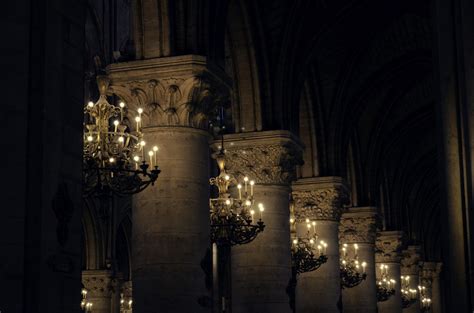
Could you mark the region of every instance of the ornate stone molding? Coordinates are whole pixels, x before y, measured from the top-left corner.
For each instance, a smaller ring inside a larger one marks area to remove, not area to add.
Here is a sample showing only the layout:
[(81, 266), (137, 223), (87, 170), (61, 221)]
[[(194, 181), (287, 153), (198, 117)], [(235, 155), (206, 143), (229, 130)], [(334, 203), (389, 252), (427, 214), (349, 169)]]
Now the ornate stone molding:
[(376, 255), (375, 253), (377, 263), (400, 263), (401, 259), (402, 246), (403, 242), (403, 232), (399, 231), (384, 231), (378, 233), (376, 239), (375, 243), (376, 249)]
[(372, 207), (362, 207), (360, 208), (349, 208), (347, 212), (343, 213), (342, 216), (339, 227), (339, 239), (341, 243), (366, 243), (373, 244), (375, 243), (377, 223), (377, 216), (376, 209)]
[(208, 127), (208, 118), (214, 115), (217, 108), (229, 102), (229, 85), (224, 74), (214, 69), (210, 70), (205, 58), (196, 56), (181, 56), (151, 60), (141, 60), (111, 65), (107, 70), (111, 81), (109, 92), (118, 95), (127, 105), (129, 119), (133, 123), (138, 107), (143, 108), (142, 121), (142, 127), (171, 126), (181, 126), (205, 129)]
[[(278, 185), (287, 185), (296, 178), (296, 166), (302, 163), (302, 147), (298, 140), (290, 133), (286, 131), (269, 131), (265, 132), (258, 132), (234, 134), (225, 136), (226, 144), (225, 148), (226, 152), (226, 169), (231, 173), (238, 177), (247, 176), (255, 180), (257, 184)], [(216, 151), (219, 144), (217, 142), (212, 145)]]
[(82, 272), (82, 282), (84, 286), (88, 292), (88, 297), (96, 298), (111, 297), (112, 293), (116, 287), (117, 283), (117, 280), (112, 278), (112, 274), (110, 271), (102, 270), (87, 270)]
[(339, 221), (343, 210), (343, 206), (348, 200), (348, 190), (341, 178), (333, 177), (320, 177), (322, 178), (303, 179), (296, 182), (293, 186), (292, 195), (295, 207), (296, 220), (303, 220), (307, 218), (314, 220), (324, 220)]
[(401, 269), (402, 275), (420, 275), (420, 247), (418, 246), (408, 246), (408, 248), (407, 249), (402, 251), (401, 265)]
[(426, 287), (430, 287), (434, 279), (438, 279), (441, 271), (442, 265), (442, 263), (432, 262), (422, 262), (421, 265), (421, 269), (420, 276), (422, 281)]
[(124, 297), (127, 298), (132, 298), (132, 281), (124, 281), (121, 286), (121, 293), (123, 293)]

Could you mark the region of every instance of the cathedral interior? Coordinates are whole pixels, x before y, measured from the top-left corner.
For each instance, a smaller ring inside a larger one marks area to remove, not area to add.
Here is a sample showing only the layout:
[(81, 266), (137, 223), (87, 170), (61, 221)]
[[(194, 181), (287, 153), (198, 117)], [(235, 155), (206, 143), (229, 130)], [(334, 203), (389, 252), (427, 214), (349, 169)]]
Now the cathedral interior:
[(5, 110), (1, 116), (4, 135), (4, 193), (1, 211), (0, 313), (47, 313), (85, 312), (107, 313), (474, 313), (474, 219), (473, 215), (474, 101), (474, 0), (17, 0), (5, 2), (2, 16)]

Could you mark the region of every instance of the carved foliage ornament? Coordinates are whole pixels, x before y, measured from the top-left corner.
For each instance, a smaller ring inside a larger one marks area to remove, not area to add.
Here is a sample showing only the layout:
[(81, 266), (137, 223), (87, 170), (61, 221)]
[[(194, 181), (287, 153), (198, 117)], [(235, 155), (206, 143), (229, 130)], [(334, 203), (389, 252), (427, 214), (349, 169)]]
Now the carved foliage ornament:
[(420, 264), (419, 266), (420, 258), (420, 254), (415, 250), (409, 249), (402, 252), (401, 267), (402, 265), (401, 270), (403, 275), (418, 275), (420, 271)]
[(401, 236), (395, 236), (391, 237), (385, 236), (378, 236), (375, 243), (376, 245), (376, 262), (381, 263), (396, 263), (400, 262), (402, 245), (402, 240)]
[(232, 148), (232, 146), (226, 148), (226, 168), (237, 177), (246, 176), (254, 178), (258, 184), (287, 184), (296, 179), (296, 166), (302, 163), (301, 151), (294, 145), (289, 143), (281, 145), (276, 144), (251, 146), (243, 148)]
[(110, 297), (113, 290), (117, 287), (118, 281), (109, 276), (111, 274), (105, 274), (99, 273), (96, 275), (90, 275), (92, 274), (85, 275), (83, 274), (82, 282), (84, 286), (87, 290), (90, 293), (91, 297)]
[[(219, 82), (208, 74), (204, 72), (187, 78), (176, 77), (176, 78), (159, 79), (137, 80), (116, 84), (112, 81), (110, 91), (116, 94), (126, 102), (127, 106), (131, 107), (135, 112), (139, 108), (143, 108), (142, 121), (143, 127), (156, 126), (182, 126), (206, 129), (208, 126), (208, 118), (216, 113), (217, 108), (228, 105), (229, 101), (229, 91), (227, 87)], [(133, 116), (127, 116), (133, 122)]]
[(307, 218), (318, 220), (328, 220), (339, 221), (343, 208), (343, 204), (347, 203), (348, 197), (346, 189), (341, 186), (336, 186), (334, 187), (314, 190), (302, 191), (293, 191), (292, 195), (293, 197), (296, 210), (296, 219), (301, 221)]
[(345, 217), (343, 214), (339, 227), (339, 238), (341, 242), (348, 243), (374, 243), (376, 234), (376, 219), (374, 215), (369, 215), (357, 217)]

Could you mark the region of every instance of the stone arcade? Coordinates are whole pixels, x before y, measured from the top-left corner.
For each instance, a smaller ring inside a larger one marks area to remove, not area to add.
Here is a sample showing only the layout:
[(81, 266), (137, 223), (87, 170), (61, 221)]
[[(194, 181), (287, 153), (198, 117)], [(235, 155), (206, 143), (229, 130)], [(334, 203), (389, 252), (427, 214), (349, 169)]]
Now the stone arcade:
[[(4, 153), (3, 200), (1, 208), (0, 312), (47, 313), (91, 312), (96, 313), (377, 313), (471, 313), (474, 309), (472, 190), (474, 70), (474, 0), (329, 1), (199, 0), (7, 0), (2, 23), (4, 50)], [(161, 171), (155, 183), (132, 196), (108, 197), (108, 204), (83, 194), (83, 141), (84, 105), (98, 100), (97, 77), (107, 77), (108, 86), (102, 89), (111, 105), (123, 104), (124, 125), (138, 122), (145, 141), (158, 145), (152, 154)], [(208, 182), (218, 171), (212, 155), (222, 143), (214, 130), (219, 123), (224, 131), (226, 170), (239, 179), (250, 176), (255, 184), (255, 199), (264, 204), (264, 229), (252, 242), (231, 247), (225, 267), (219, 267), (219, 247), (210, 241), (209, 199), (214, 192)], [(299, 235), (312, 232), (310, 248), (325, 259), (316, 270), (295, 274), (293, 228)]]

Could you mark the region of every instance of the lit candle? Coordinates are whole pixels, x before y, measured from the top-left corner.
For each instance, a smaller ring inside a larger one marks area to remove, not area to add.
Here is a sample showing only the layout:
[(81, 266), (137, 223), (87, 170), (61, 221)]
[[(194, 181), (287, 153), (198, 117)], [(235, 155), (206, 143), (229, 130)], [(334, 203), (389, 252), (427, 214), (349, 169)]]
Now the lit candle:
[(123, 120), (123, 108), (125, 107), (125, 103), (123, 101), (119, 103), (120, 109), (121, 119), (121, 123)]
[(247, 193), (247, 183), (249, 179), (249, 178), (245, 176), (244, 179), (244, 192)]
[(154, 155), (153, 151), (150, 150), (148, 153), (148, 154), (150, 158), (150, 167), (153, 167), (153, 155)]
[(242, 198), (241, 192), (242, 186), (243, 185), (239, 184), (237, 186), (239, 194), (239, 200), (243, 199)]
[(321, 255), (322, 254), (321, 249), (322, 249), (321, 245), (319, 245), (317, 246), (319, 255)]
[(142, 160), (145, 161), (144, 148), (144, 147), (146, 144), (146, 142), (142, 140), (140, 143), (142, 152)]
[(356, 244), (354, 244), (355, 256), (356, 259), (358, 255), (358, 245)]
[(251, 180), (250, 182), (251, 196), (253, 196), (253, 187), (255, 183), (255, 181)]
[(262, 203), (259, 203), (258, 205), (260, 213), (260, 220), (261, 220), (263, 215), (264, 207)]
[(366, 264), (366, 262), (362, 262), (363, 273), (367, 272), (366, 271), (367, 262)]
[(135, 169), (137, 170), (138, 169), (138, 165), (139, 157), (138, 156), (134, 156), (134, 158), (133, 158), (135, 162)]
[(313, 227), (313, 231), (315, 235), (316, 233), (315, 229), (316, 223), (314, 220), (312, 223)]
[(255, 212), (256, 211), (252, 210), (250, 211), (252, 220), (254, 219), (254, 216)]
[(157, 146), (155, 146), (153, 147), (154, 155), (154, 165), (155, 167), (158, 166), (157, 163), (157, 154), (158, 150), (159, 150)]
[(136, 124), (137, 126), (137, 130), (135, 131), (139, 132), (139, 126), (141, 119), (138, 115), (137, 117), (135, 117)]
[(119, 122), (120, 121), (116, 120), (112, 123), (114, 123), (114, 132), (117, 132), (117, 128), (119, 124)]

